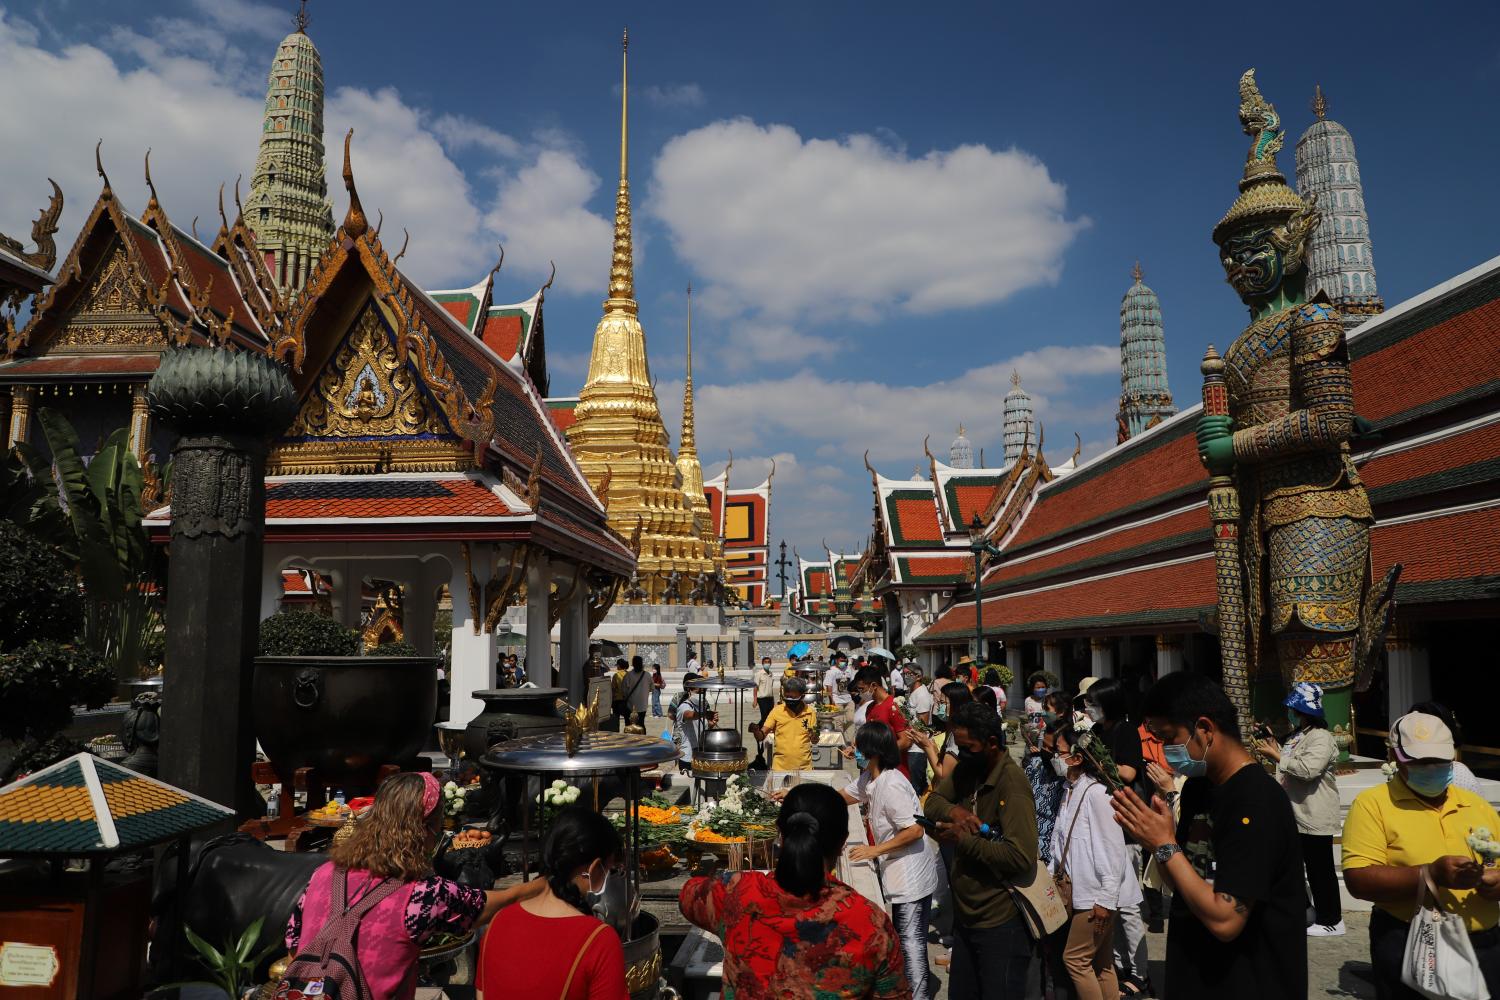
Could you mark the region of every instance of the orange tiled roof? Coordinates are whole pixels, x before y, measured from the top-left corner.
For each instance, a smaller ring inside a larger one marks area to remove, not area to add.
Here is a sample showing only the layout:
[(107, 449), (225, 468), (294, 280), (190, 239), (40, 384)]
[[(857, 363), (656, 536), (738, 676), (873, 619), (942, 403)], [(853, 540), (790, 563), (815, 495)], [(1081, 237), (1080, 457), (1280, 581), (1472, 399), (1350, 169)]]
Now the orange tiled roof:
[(266, 491), (266, 516), (268, 521), (279, 519), (359, 519), (458, 517), (465, 518), (504, 517), (527, 512), (511, 510), (489, 487), (468, 478), (420, 479), (372, 475), (331, 478), (297, 477), (268, 483)]

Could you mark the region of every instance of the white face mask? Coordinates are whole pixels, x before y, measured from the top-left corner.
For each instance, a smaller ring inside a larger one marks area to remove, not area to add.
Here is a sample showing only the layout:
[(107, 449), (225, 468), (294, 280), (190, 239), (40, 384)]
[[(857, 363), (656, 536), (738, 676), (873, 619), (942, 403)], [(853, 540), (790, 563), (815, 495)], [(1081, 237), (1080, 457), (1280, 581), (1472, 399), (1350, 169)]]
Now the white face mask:
[(1069, 766), (1061, 756), (1053, 756), (1050, 761), (1053, 772), (1059, 777), (1066, 778), (1069, 771)]
[(1097, 704), (1087, 704), (1084, 711), (1092, 722), (1098, 723), (1104, 720), (1104, 712)]

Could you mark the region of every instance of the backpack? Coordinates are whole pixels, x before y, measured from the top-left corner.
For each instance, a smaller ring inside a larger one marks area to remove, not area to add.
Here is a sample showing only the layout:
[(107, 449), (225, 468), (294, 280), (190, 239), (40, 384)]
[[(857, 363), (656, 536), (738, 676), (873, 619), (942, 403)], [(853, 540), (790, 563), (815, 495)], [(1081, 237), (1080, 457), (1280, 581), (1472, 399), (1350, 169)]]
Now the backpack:
[[(331, 877), (329, 918), (310, 943), (301, 946), (286, 970), (274, 993), (274, 1000), (298, 1000), (321, 997), (330, 1000), (373, 1000), (373, 995), (366, 981), (357, 956), (357, 934), (360, 921), (372, 909), (402, 886), (401, 882), (385, 878), (371, 888), (351, 907), (348, 903), (346, 868), (336, 866)], [(336, 916), (335, 906), (343, 908)]]

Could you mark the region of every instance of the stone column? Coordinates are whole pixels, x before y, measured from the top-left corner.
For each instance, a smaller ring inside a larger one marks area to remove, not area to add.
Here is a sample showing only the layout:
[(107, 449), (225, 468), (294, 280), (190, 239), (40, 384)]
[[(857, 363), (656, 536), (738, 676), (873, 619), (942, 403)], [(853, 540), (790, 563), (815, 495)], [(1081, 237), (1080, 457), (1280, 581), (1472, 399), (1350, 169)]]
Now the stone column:
[(32, 403), (35, 395), (35, 387), (19, 385), (12, 388), (10, 414), (6, 437), (6, 450), (9, 451), (16, 443), (25, 441), (28, 435)]
[(1159, 634), (1156, 638), (1157, 664), (1157, 675), (1158, 679), (1172, 673), (1178, 672), (1184, 669), (1183, 646), (1183, 637), (1179, 635)]
[(739, 636), (736, 651), (736, 661), (733, 665), (735, 669), (749, 670), (753, 662), (754, 648), (754, 627), (743, 623), (739, 628)]
[[(449, 721), (454, 722), (469, 722), (482, 711), (482, 703), (472, 696), (474, 691), (495, 688), (496, 643), (494, 634), (481, 632), (485, 608), (481, 602), (476, 612), (469, 598), (468, 576), (462, 558), (453, 558), (449, 586), (452, 599), (452, 622), (449, 679)], [(487, 559), (478, 559), (474, 567), (481, 592), (489, 569)]]
[(249, 776), (255, 748), (251, 689), (260, 610), (265, 502), (264, 471), (268, 442), (289, 423), (296, 410), (296, 394), (284, 370), (269, 358), (253, 352), (196, 347), (166, 352), (147, 390), (153, 414), (181, 434), (173, 452), (166, 656), (160, 750), (162, 780), (236, 809), (241, 819), (261, 815), (264, 809)]
[(1393, 720), (1406, 713), (1414, 703), (1432, 699), (1431, 672), (1428, 651), (1418, 632), (1410, 624), (1397, 622), (1390, 627), (1386, 640), (1387, 663), (1388, 719)]
[(567, 688), (569, 702), (576, 705), (583, 703), (587, 684), (584, 667), (589, 654), (588, 599), (588, 587), (581, 583), (567, 602), (560, 623), (560, 636), (558, 660), (559, 685)]
[(1115, 677), (1115, 643), (1113, 639), (1096, 637), (1090, 639), (1091, 665), (1091, 675), (1101, 679)]
[(1061, 649), (1059, 641), (1054, 639), (1042, 640), (1042, 666), (1044, 670), (1054, 675), (1061, 681), (1062, 677)]
[(676, 625), (675, 656), (674, 669), (685, 670), (688, 660), (687, 625), (685, 621), (681, 621)]
[(548, 617), (551, 577), (550, 562), (545, 552), (536, 551), (527, 569), (526, 640), (525, 667), (528, 678), (538, 686), (553, 686), (557, 678), (551, 663), (550, 629)]

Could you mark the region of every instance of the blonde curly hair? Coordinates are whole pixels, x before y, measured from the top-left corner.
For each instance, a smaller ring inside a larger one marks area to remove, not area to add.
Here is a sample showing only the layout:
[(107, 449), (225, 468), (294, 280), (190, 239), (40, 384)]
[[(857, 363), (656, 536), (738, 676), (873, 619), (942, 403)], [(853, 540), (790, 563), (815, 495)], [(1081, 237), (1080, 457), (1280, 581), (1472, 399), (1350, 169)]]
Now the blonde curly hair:
[(367, 870), (372, 876), (410, 881), (432, 874), (430, 850), (439, 830), (441, 804), (429, 814), (423, 813), (424, 783), (421, 774), (401, 773), (390, 777), (381, 785), (374, 803), (353, 825), (353, 833), (341, 843), (335, 843), (329, 851), (330, 860), (341, 867)]

